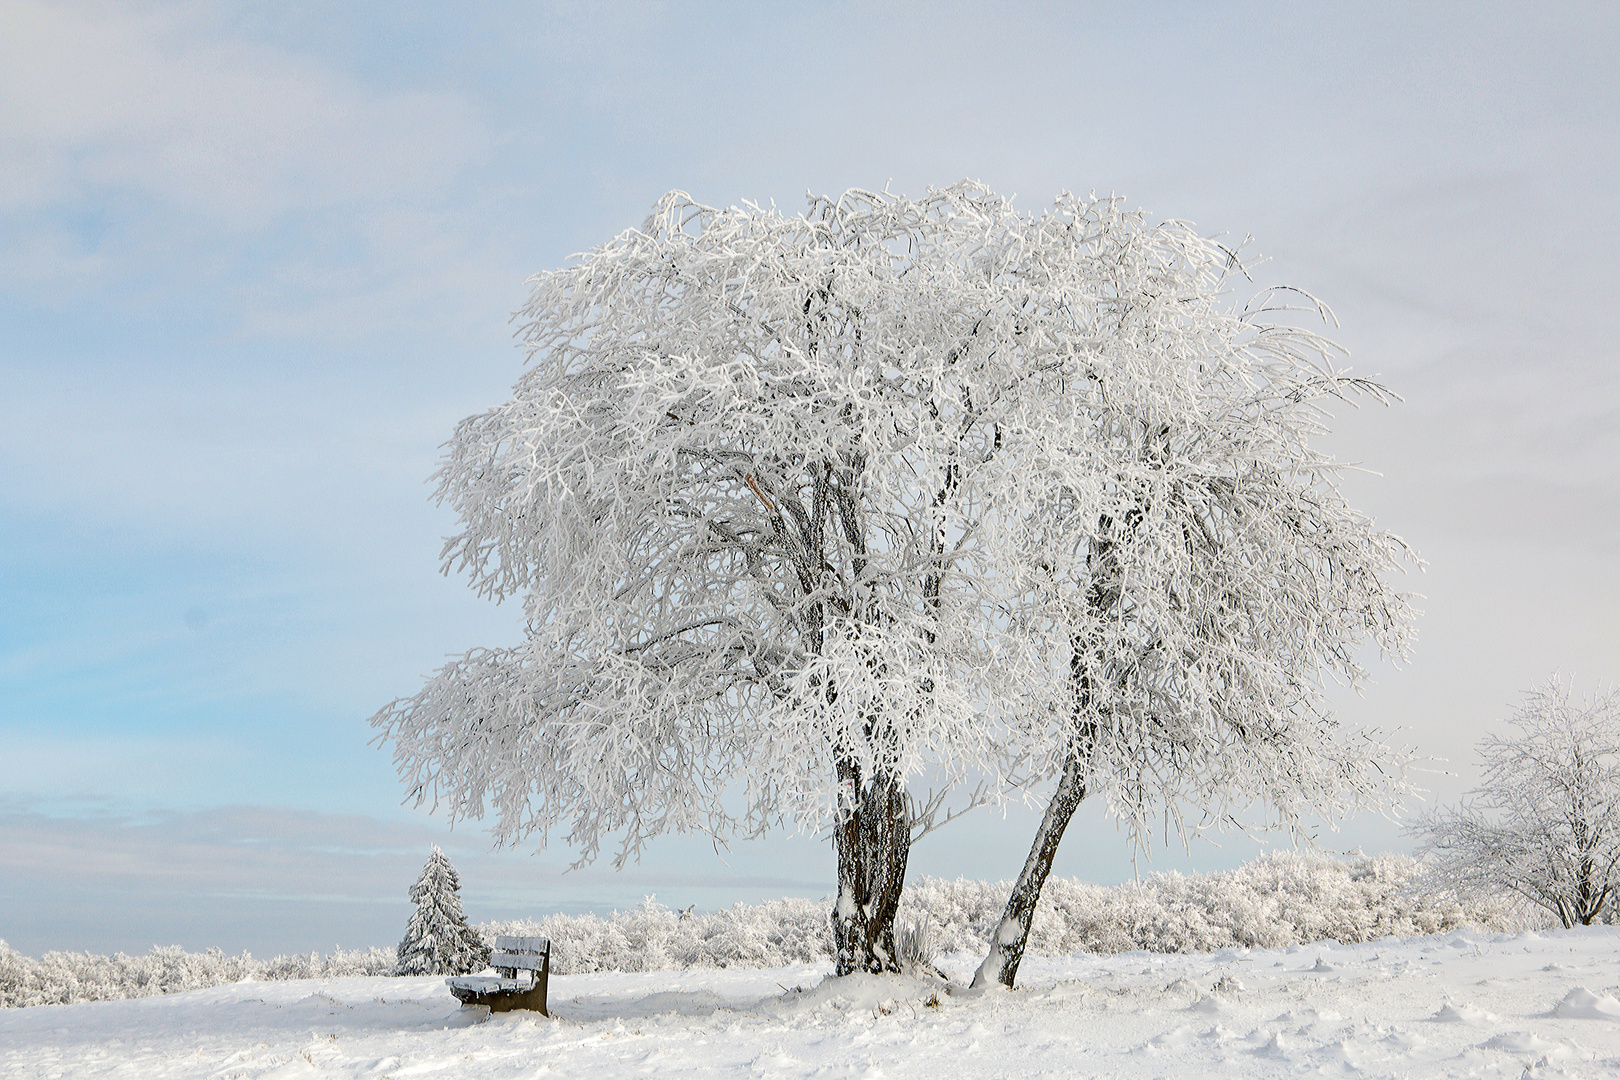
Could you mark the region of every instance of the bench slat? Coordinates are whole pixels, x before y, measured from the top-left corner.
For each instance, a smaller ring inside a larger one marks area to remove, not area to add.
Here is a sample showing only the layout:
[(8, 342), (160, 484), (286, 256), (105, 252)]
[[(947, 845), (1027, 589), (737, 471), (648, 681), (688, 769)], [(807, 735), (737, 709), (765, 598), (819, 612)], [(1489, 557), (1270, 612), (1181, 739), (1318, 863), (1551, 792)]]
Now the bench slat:
[(495, 943), (495, 949), (511, 952), (545, 952), (549, 951), (550, 942), (545, 936), (519, 936), (497, 935)]
[(520, 968), (535, 971), (539, 971), (546, 962), (546, 957), (504, 952), (493, 952), (489, 962), (491, 967), (515, 969)]
[(446, 983), (454, 988), (459, 988), (482, 993), (523, 991), (533, 988), (533, 982), (523, 980), (477, 976), (459, 976), (445, 979)]

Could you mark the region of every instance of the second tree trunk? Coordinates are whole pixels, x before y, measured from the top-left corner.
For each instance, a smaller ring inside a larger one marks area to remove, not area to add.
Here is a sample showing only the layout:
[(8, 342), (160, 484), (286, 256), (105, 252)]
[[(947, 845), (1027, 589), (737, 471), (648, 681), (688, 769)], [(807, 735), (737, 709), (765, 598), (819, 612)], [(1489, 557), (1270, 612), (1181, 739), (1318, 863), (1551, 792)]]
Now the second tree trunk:
[(1080, 759), (1071, 755), (1065, 766), (1028, 856), (993, 935), (986, 958), (976, 973), (972, 986), (980, 989), (998, 982), (1011, 989), (1026, 948), (1036, 906), (1064, 832), (1075, 811), (1087, 795)]

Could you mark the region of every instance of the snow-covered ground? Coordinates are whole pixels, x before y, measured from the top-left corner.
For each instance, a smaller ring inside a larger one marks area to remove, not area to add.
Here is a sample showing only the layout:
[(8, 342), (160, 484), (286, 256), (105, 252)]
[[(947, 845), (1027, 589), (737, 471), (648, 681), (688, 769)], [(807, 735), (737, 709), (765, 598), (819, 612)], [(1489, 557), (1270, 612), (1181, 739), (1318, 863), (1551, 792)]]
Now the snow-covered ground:
[[(1025, 960), (1018, 991), (977, 993), (895, 978), (826, 979), (826, 966), (554, 976), (550, 992), (555, 1017), (459, 1009), (439, 978), (355, 978), (238, 984), (159, 997), (4, 1010), (0, 1015), (0, 1075), (6, 1078), (147, 1077), (591, 1077), (914, 1077), (939, 1080), (1029, 1076), (1170, 1077), (1370, 1076), (1375, 1077), (1620, 1077), (1620, 927), (1509, 936), (1458, 933), (1399, 941), (1170, 955), (1139, 952)], [(955, 954), (941, 964), (954, 979), (967, 980), (976, 957)]]

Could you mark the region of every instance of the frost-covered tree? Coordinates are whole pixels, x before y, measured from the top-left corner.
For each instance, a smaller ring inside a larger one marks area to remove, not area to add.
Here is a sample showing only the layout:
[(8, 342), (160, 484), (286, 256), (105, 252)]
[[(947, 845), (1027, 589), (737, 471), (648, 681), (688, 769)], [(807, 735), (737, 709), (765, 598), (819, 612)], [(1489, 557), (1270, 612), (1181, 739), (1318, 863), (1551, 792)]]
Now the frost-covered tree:
[(1530, 693), (1509, 722), (1520, 732), (1514, 737), (1490, 736), (1480, 743), (1484, 780), (1459, 807), (1434, 812), (1414, 827), (1425, 838), (1424, 849), (1436, 853), (1448, 881), (1461, 888), (1490, 893), (1513, 891), (1555, 914), (1564, 926), (1587, 925), (1620, 896), (1620, 692), (1599, 693), (1585, 702), (1571, 701), (1569, 686), (1556, 678)]
[(756, 834), (788, 816), (804, 827), (831, 824), (836, 850), (838, 971), (894, 969), (893, 924), (913, 833), (924, 827), (907, 792), (907, 778), (988, 773), (996, 789), (1008, 743), (997, 735), (1004, 690), (1033, 669), (999, 599), (1006, 568), (982, 542), (995, 488), (1005, 480), (997, 453), (1026, 373), (1005, 364), (1022, 329), (1016, 283), (998, 274), (1024, 224), (999, 197), (962, 184), (918, 200), (854, 191), (793, 218), (760, 206), (714, 210), (675, 192), (660, 202), (644, 226), (535, 281), (521, 329), (531, 365), (509, 402), (459, 425), (439, 475), (438, 494), (462, 519), (443, 556), (487, 597), (523, 597), (528, 633), (518, 647), (473, 651), (451, 662), (417, 695), (375, 716), (411, 789), (466, 817), (494, 808), (502, 841), (561, 825), (587, 860), (616, 832), (620, 864), (661, 831)]
[(459, 875), (439, 847), (434, 846), (419, 878), (409, 891), (409, 898), (416, 906), (397, 950), (396, 974), (403, 976), (447, 974), (464, 974), (481, 970), (488, 965), (490, 950), (479, 934), (466, 923), (459, 894)]
[[(1402, 759), (1370, 734), (1341, 730), (1323, 701), (1324, 674), (1353, 686), (1366, 678), (1357, 651), (1368, 641), (1397, 659), (1405, 654), (1413, 611), (1390, 577), (1413, 557), (1404, 544), (1348, 505), (1336, 485), (1337, 465), (1310, 442), (1327, 431), (1329, 405), (1357, 396), (1386, 400), (1382, 388), (1341, 371), (1335, 345), (1302, 327), (1288, 290), (1271, 290), (1243, 305), (1229, 291), (1247, 281), (1238, 254), (1176, 222), (1156, 225), (1107, 203), (1063, 203), (1029, 229), (1019, 257), (1030, 366), (1062, 391), (1042, 397), (1041, 433), (1000, 492), (1011, 564), (1023, 568), (1017, 624), (1038, 640), (1066, 677), (1032, 684), (1057, 694), (1027, 712), (1032, 753), (1057, 784), (975, 984), (1013, 983), (1040, 892), (1065, 828), (1082, 799), (1099, 792), (1144, 845), (1150, 818), (1161, 812), (1183, 839), (1260, 802), (1285, 829), (1307, 812), (1333, 819), (1363, 805), (1385, 805), (1401, 789)], [(1302, 313), (1328, 315), (1313, 299)]]
[(907, 787), (919, 777), (986, 776), (993, 796), (1028, 762), (1064, 776), (1056, 807), (1105, 782), (1116, 805), (1134, 816), (1156, 795), (1257, 791), (1325, 806), (1369, 790), (1378, 755), (1354, 759), (1313, 705), (1319, 655), (1352, 677), (1358, 632), (1399, 650), (1407, 609), (1378, 579), (1402, 549), (1343, 506), (1331, 486), (1331, 465), (1303, 445), (1321, 424), (1320, 401), (1355, 389), (1318, 338), (1219, 304), (1237, 256), (1176, 223), (1152, 227), (1117, 201), (1060, 197), (1047, 212), (1025, 215), (980, 185), (962, 184), (912, 199), (855, 190), (792, 217), (758, 206), (716, 210), (671, 193), (643, 226), (533, 282), (521, 329), (531, 365), (508, 403), (461, 422), (438, 476), (438, 496), (461, 517), (442, 559), (487, 597), (523, 599), (525, 641), (456, 658), (419, 692), (374, 716), (411, 791), (463, 818), (495, 811), (498, 841), (561, 828), (587, 861), (616, 833), (620, 864), (665, 830), (753, 835), (783, 820), (832, 829), (839, 875), (834, 920), (838, 972), (896, 969), (893, 927), (911, 841), (929, 822)]

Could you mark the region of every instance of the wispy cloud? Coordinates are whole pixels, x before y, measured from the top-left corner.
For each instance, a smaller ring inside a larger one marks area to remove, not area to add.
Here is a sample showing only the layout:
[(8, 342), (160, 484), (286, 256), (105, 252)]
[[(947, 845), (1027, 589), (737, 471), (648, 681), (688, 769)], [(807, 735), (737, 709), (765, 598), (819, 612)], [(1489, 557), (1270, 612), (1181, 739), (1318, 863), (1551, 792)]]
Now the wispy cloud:
[(238, 36), (213, 5), (3, 2), (0, 11), (0, 143), (0, 223), (9, 235), (0, 252), (0, 282), (46, 306), (150, 307), (175, 303), (175, 286), (227, 297), (213, 318), (236, 309), (215, 332), (351, 342), (400, 324), (413, 328), (459, 313), (478, 293), (517, 292), (508, 256), (492, 255), (476, 197), (466, 191), (467, 171), (488, 162), (495, 140), (482, 106), (455, 90), (376, 85), (310, 54)]
[(0, 135), (7, 149), (10, 179), (0, 193), (5, 209), (36, 211), (104, 200), (120, 189), (138, 193), (223, 230), (260, 231), (284, 213), (402, 198), (430, 198), (488, 151), (489, 136), (476, 109), (465, 99), (440, 91), (380, 91), (304, 56), (226, 36), (200, 6), (154, 6), (119, 4), (45, 4), (27, 0), (8, 0), (0, 9), (8, 33), (0, 37)]

